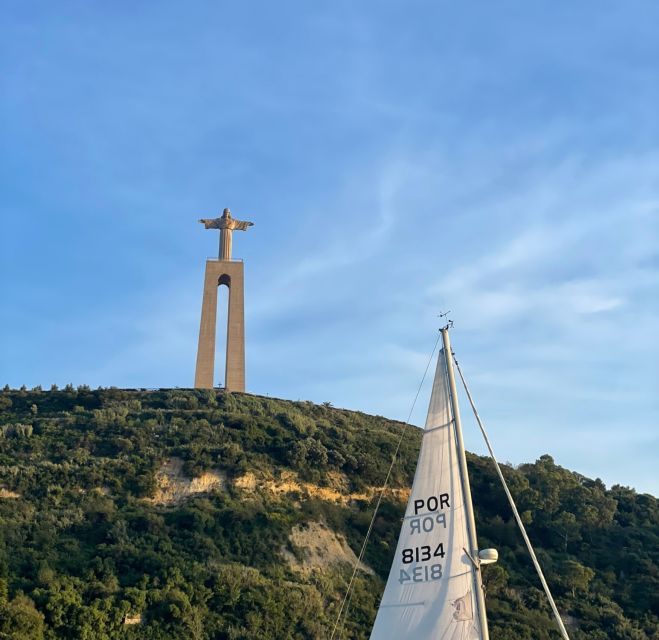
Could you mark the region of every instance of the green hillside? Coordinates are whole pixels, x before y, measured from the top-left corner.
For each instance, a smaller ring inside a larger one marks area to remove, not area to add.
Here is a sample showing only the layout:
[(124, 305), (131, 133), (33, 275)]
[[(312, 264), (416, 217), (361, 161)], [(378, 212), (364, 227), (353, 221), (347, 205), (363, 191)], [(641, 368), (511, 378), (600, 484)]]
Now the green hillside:
[[(402, 424), (384, 419), (316, 404), (210, 391), (172, 390), (67, 389), (0, 391), (0, 639), (242, 639), (327, 638), (371, 515), (374, 491), (383, 481)], [(600, 480), (590, 480), (556, 466), (548, 455), (535, 463), (504, 469), (574, 640), (659, 639), (659, 506), (656, 498), (619, 486), (607, 490)], [(489, 460), (471, 455), (469, 461), (481, 547), (499, 548), (500, 564), (484, 568), (492, 640), (558, 639), (531, 564)], [(393, 552), (420, 441), (419, 431), (409, 429), (356, 585), (344, 638), (367, 638)]]

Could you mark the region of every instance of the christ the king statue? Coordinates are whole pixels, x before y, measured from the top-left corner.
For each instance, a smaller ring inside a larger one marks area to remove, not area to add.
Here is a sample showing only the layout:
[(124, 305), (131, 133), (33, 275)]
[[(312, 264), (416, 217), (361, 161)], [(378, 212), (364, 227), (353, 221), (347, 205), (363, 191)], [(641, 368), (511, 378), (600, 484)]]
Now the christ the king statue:
[(221, 217), (214, 219), (202, 219), (198, 221), (204, 224), (206, 229), (220, 229), (219, 259), (230, 261), (232, 252), (232, 234), (234, 230), (238, 230), (243, 231), (248, 229), (248, 227), (253, 226), (252, 222), (238, 220), (233, 218), (229, 209), (225, 208)]

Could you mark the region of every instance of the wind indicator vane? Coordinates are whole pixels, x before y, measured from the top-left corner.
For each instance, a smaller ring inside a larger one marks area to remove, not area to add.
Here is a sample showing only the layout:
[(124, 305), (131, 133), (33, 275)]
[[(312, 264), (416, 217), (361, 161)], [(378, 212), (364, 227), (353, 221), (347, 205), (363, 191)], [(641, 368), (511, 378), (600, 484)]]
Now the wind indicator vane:
[(451, 312), (451, 310), (449, 310), (449, 311), (441, 313), (436, 317), (441, 318), (446, 318), (447, 323), (444, 327), (450, 329), (453, 327), (453, 320), (449, 318), (448, 317)]

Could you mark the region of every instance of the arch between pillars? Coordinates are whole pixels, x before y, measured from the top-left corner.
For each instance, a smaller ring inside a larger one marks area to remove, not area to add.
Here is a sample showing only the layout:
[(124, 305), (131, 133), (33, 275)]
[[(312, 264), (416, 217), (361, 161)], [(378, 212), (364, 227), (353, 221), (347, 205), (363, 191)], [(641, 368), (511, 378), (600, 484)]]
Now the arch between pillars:
[[(217, 303), (215, 337), (215, 361), (213, 375), (213, 383), (222, 384), (226, 389), (226, 380), (228, 365), (227, 357), (229, 346), (230, 316), (229, 312), (231, 303), (231, 276), (226, 273), (222, 273), (217, 280)], [(222, 333), (222, 324), (216, 321), (221, 318), (225, 318), (224, 331), (224, 336)], [(226, 295), (220, 290), (224, 285), (226, 288)], [(222, 368), (217, 367), (219, 366), (218, 358), (222, 363)], [(223, 344), (223, 348), (219, 346)]]

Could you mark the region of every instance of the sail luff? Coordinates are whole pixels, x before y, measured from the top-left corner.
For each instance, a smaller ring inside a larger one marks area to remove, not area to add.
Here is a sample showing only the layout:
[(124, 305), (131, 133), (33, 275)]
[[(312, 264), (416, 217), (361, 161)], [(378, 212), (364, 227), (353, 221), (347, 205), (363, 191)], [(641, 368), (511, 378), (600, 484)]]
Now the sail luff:
[(443, 351), (446, 361), (446, 367), (448, 378), (451, 406), (455, 427), (457, 449), (467, 522), (467, 528), (470, 546), (469, 553), (474, 564), (474, 587), (481, 632), (483, 640), (489, 640), (489, 634), (482, 580), (482, 574), (480, 568), (476, 530), (468, 471), (462, 429), (457, 393), (457, 389), (452, 359), (452, 351), (449, 334), (448, 327), (444, 327), (442, 331)]

